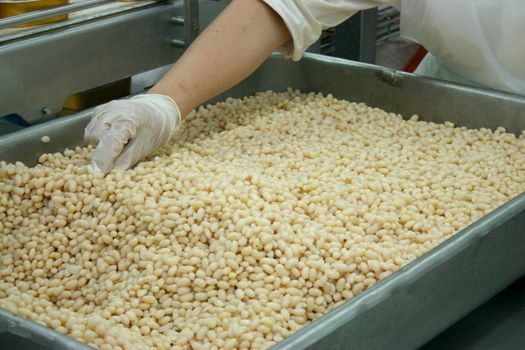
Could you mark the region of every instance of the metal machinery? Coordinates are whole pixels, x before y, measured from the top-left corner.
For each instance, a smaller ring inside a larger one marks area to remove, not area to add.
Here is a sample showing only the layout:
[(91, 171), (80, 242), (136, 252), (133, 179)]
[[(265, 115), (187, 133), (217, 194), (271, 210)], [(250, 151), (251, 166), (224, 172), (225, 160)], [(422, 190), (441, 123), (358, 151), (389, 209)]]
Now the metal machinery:
[[(48, 120), (56, 116), (62, 109), (67, 98), (74, 94), (172, 63), (180, 56), (184, 49), (196, 36), (201, 28), (207, 25), (230, 1), (224, 0), (206, 0), (170, 1), (148, 0), (121, 2), (114, 0), (72, 0), (68, 5), (29, 13), (0, 20), (0, 81), (4, 82), (0, 87), (0, 117), (15, 114), (19, 116), (29, 125)], [(312, 47), (311, 51), (338, 57), (373, 63), (376, 43), (395, 33), (398, 29), (399, 18), (391, 7), (363, 11), (331, 31), (326, 31), (322, 38)], [(64, 14), (70, 15), (67, 20), (36, 27), (14, 28), (29, 22)]]
[[(0, 116), (16, 113), (30, 124), (46, 120), (60, 112), (67, 98), (73, 94), (172, 63), (180, 56), (184, 49), (196, 36), (200, 27), (205, 26), (226, 5), (227, 1), (169, 1), (145, 0), (134, 2), (118, 2), (114, 0), (85, 0), (72, 2), (64, 6), (25, 14), (0, 20), (0, 107)], [(64, 13), (71, 13), (68, 20), (36, 27), (22, 28), (13, 28), (14, 26)]]
[[(88, 109), (71, 116), (42, 123), (59, 113), (68, 96), (174, 62), (197, 33), (226, 5), (227, 1), (193, 0), (166, 2), (153, 0), (119, 3), (109, 0), (84, 0), (57, 8), (0, 20), (0, 116), (16, 113), (29, 124), (40, 124), (0, 137), (0, 160), (34, 163), (43, 152), (53, 152), (81, 144), (83, 131), (93, 111)], [(354, 349), (416, 348), (422, 345), (525, 273), (524, 249), (525, 197), (523, 193), (378, 284), (295, 333), (274, 347), (278, 349)], [(337, 97), (361, 102), (405, 115), (419, 114), (423, 120), (438, 122), (449, 120), (461, 126), (495, 128), (500, 126), (517, 133), (525, 128), (525, 97), (427, 79), (389, 69), (308, 53), (300, 63), (294, 63), (275, 55), (245, 81), (217, 98), (238, 97), (268, 89), (281, 91), (289, 87), (332, 94)], [(24, 350), (67, 349), (92, 349), (87, 346), (59, 333), (0, 309), (0, 348)], [(371, 37), (362, 33), (379, 28), (372, 41), (385, 35), (380, 26), (381, 16), (364, 12), (352, 26), (360, 31), (361, 44)], [(6, 29), (15, 25), (74, 11), (66, 21), (38, 27)], [(371, 56), (371, 44), (364, 43), (356, 52), (363, 61)], [(43, 145), (39, 138), (49, 135), (53, 141)], [(396, 23), (395, 15), (388, 20)], [(350, 82), (361, 88), (351, 88)]]
[(376, 46), (386, 41), (399, 35), (400, 31), (400, 14), (395, 8), (385, 5), (367, 10), (361, 11), (336, 27), (326, 30), (319, 41), (307, 51), (314, 52), (336, 57), (348, 59), (369, 63), (375, 63), (376, 53)]

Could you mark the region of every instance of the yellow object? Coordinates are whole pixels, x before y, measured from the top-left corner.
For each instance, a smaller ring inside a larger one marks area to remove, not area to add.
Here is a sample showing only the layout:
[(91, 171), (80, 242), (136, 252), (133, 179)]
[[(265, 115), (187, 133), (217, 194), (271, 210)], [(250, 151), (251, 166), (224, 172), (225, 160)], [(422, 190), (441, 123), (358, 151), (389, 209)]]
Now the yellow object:
[[(31, 12), (68, 4), (69, 0), (47, 0), (13, 1), (7, 2), (0, 0), (0, 18), (15, 16)], [(68, 19), (68, 14), (64, 14), (27, 23), (16, 26), (17, 27), (27, 27), (36, 25), (52, 23), (62, 21)]]
[(121, 80), (82, 92), (70, 96), (64, 104), (64, 109), (76, 110), (80, 110), (92, 107), (126, 95), (130, 94), (131, 78), (128, 78)]

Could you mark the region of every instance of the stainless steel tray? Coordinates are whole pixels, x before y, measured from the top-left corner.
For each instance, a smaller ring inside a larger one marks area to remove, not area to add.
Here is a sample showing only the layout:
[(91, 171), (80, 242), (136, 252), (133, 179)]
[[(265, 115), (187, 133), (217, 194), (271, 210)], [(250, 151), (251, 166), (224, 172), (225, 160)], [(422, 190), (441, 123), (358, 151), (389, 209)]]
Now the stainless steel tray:
[[(419, 347), (525, 273), (525, 193), (523, 193), (375, 286), (305, 327), (274, 347), (280, 349), (382, 349), (391, 348), (410, 349)], [(244, 82), (217, 98), (238, 97), (269, 89), (280, 91), (289, 87), (332, 94), (337, 97), (365, 103), (407, 116), (418, 113), (422, 120), (441, 122), (447, 120), (461, 126), (494, 128), (501, 126), (517, 134), (525, 128), (525, 97), (437, 81), (374, 66), (309, 54), (299, 63), (290, 62), (277, 55), (271, 57), (263, 66)], [(33, 164), (41, 153), (59, 151), (82, 143), (83, 130), (91, 114), (89, 110), (77, 115), (36, 126), (0, 138), (0, 160), (17, 161)], [(51, 349), (87, 349), (88, 347), (55, 332), (0, 310), (0, 346), (4, 338), (17, 349), (35, 349), (35, 343)], [(45, 135), (50, 136), (51, 142), (43, 145), (39, 139)], [(33, 345), (27, 345), (27, 339), (31, 340)]]

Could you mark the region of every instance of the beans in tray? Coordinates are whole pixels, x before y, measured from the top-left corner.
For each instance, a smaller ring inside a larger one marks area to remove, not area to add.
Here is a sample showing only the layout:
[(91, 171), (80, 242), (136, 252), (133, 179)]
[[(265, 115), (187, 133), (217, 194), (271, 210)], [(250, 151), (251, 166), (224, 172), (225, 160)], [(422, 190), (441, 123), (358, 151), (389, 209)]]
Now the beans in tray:
[(0, 306), (100, 349), (199, 349), (268, 348), (345, 301), (359, 294), (525, 190), (525, 134), (518, 137), (503, 130), (477, 130), (419, 121), (417, 115), (404, 120), (400, 115), (319, 94), (288, 90), (283, 93), (268, 92), (201, 107), (186, 119), (179, 134), (166, 146), (128, 171), (113, 170), (106, 178), (90, 172), (91, 146), (42, 156), (37, 167), (27, 167), (21, 163), (0, 165)]

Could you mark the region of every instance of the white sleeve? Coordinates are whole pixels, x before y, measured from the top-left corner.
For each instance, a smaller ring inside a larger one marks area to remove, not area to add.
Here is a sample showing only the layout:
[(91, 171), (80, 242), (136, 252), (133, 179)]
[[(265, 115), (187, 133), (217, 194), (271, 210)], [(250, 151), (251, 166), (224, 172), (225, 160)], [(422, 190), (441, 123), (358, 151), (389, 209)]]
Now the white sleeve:
[(287, 57), (297, 61), (301, 58), (305, 50), (319, 38), (322, 30), (338, 25), (360, 10), (371, 8), (379, 5), (383, 3), (391, 3), (392, 0), (375, 1), (367, 0), (262, 0), (269, 6), (281, 17), (288, 29), (292, 37), (292, 41), (284, 47), (284, 52)]

